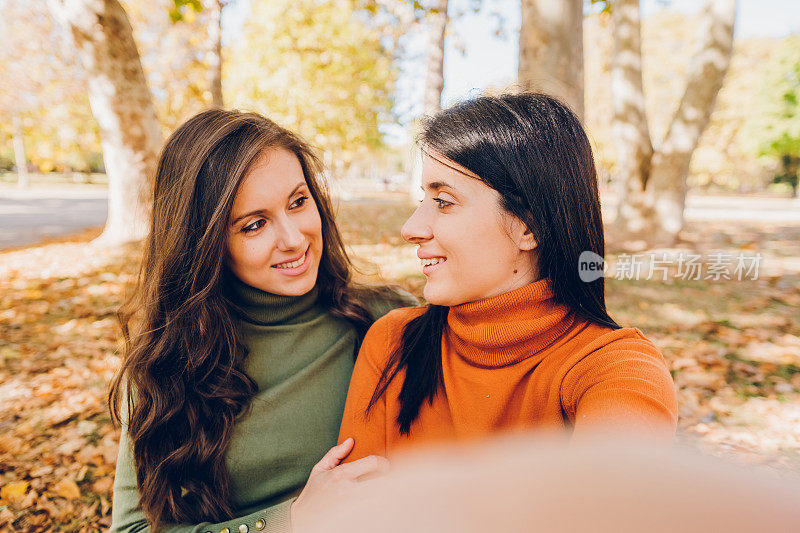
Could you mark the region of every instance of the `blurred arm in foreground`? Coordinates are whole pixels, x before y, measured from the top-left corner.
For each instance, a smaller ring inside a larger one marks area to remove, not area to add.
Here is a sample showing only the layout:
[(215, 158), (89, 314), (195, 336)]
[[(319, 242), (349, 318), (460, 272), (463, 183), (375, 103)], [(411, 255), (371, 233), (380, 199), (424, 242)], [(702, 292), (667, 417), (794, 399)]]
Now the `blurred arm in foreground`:
[(421, 450), (392, 461), (392, 472), (383, 478), (358, 483), (352, 490), (315, 513), (316, 522), (307, 529), (295, 529), (295, 533), (310, 531), (385, 532), (508, 532), (525, 531), (548, 532), (708, 532), (797, 531), (800, 523), (800, 476), (730, 463), (686, 449), (668, 447), (632, 437), (586, 439), (565, 449), (562, 442), (543, 441), (541, 436), (520, 435), (472, 445)]

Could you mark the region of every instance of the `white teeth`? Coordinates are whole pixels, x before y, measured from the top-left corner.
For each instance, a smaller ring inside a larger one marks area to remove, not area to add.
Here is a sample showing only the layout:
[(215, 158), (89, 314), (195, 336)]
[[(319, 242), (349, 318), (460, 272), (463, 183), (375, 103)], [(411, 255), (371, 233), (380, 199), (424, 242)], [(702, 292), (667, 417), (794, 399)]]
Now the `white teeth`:
[(284, 269), (289, 268), (296, 268), (300, 266), (305, 262), (307, 254), (304, 254), (301, 258), (295, 261), (274, 265), (274, 268)]
[(445, 261), (446, 259), (442, 257), (439, 257), (435, 258), (427, 258), (421, 259), (421, 263), (423, 267), (428, 266), (434, 265)]

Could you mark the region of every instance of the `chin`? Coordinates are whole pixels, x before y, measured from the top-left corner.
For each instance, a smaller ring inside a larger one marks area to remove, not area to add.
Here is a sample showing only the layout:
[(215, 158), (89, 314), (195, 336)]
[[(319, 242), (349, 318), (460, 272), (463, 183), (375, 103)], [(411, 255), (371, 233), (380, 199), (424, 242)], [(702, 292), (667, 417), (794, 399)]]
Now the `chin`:
[(430, 281), (423, 290), (423, 296), (428, 303), (430, 304), (442, 306), (452, 306), (459, 305), (461, 302), (456, 294), (448, 294), (448, 291), (435, 288), (430, 286)]
[(280, 288), (282, 289), (278, 294), (289, 296), (301, 296), (306, 294), (313, 289), (316, 282), (316, 276), (310, 281), (304, 280), (304, 283), (292, 284), (287, 284)]
[(301, 289), (287, 289), (289, 288), (276, 291), (275, 290), (275, 294), (283, 296), (301, 296), (307, 293), (311, 290), (310, 288), (306, 289), (305, 288)]

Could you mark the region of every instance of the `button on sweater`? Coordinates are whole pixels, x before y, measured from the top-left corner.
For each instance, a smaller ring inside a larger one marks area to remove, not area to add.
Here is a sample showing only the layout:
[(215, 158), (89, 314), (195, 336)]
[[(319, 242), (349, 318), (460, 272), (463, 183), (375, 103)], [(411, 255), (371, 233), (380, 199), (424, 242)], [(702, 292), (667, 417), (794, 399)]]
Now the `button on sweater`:
[[(317, 289), (299, 297), (273, 295), (238, 282), (233, 285), (236, 300), (244, 310), (242, 327), (249, 353), (246, 362), (246, 372), (258, 384), (258, 391), (246, 413), (237, 420), (226, 457), (231, 481), (233, 507), (239, 516), (223, 523), (167, 524), (160, 531), (179, 533), (231, 530), (270, 531), (289, 531), (289, 505), (304, 486), (312, 468), (335, 443), (352, 370), (356, 339), (355, 328), (348, 322), (334, 316), (317, 302)], [(130, 442), (123, 427), (115, 480), (113, 504), (113, 531), (148, 531), (149, 527), (138, 505), (139, 497)], [(377, 318), (403, 302), (398, 296), (393, 303), (386, 300), (372, 302), (371, 309)]]
[(397, 309), (376, 322), (370, 329), (359, 352), (349, 390), (338, 442), (352, 436), (356, 442), (347, 462), (372, 454), (390, 457), (394, 451), (424, 442), (481, 437), (503, 430), (534, 429), (570, 434), (574, 440), (596, 430), (630, 429), (670, 441), (677, 425), (677, 405), (673, 382), (663, 356), (637, 328), (614, 329), (588, 322), (563, 305), (555, 303), (549, 280), (541, 280), (495, 297), (450, 308), (442, 340), (443, 383), (431, 404), (424, 401), (408, 437), (400, 434), (396, 420), (400, 410), (399, 395), (405, 375), (401, 370), (367, 416), (365, 411), (391, 354), (398, 348), (405, 324), (425, 311), (424, 307)]

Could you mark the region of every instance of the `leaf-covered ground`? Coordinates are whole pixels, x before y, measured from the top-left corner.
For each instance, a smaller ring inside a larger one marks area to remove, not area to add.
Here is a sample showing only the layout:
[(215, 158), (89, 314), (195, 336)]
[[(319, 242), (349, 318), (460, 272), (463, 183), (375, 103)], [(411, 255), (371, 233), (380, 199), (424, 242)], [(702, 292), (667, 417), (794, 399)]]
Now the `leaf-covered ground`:
[[(112, 251), (88, 245), (96, 230), (66, 240), (0, 253), (0, 530), (31, 531), (99, 531), (108, 526), (118, 431), (111, 426), (104, 402), (109, 381), (119, 364), (115, 311), (136, 274), (136, 248)], [(763, 254), (762, 270), (757, 280), (683, 280), (671, 273), (667, 280), (607, 280), (608, 306), (619, 323), (639, 327), (661, 348), (673, 371), (680, 402), (680, 438), (716, 455), (800, 471), (800, 323), (796, 317), (800, 302), (800, 226), (697, 222), (688, 226), (682, 249), (702, 253), (721, 250)], [(397, 230), (411, 211), (405, 204), (373, 203), (343, 205), (339, 218), (346, 239), (366, 276), (380, 275), (420, 295), (423, 282), (413, 248), (403, 244)]]

